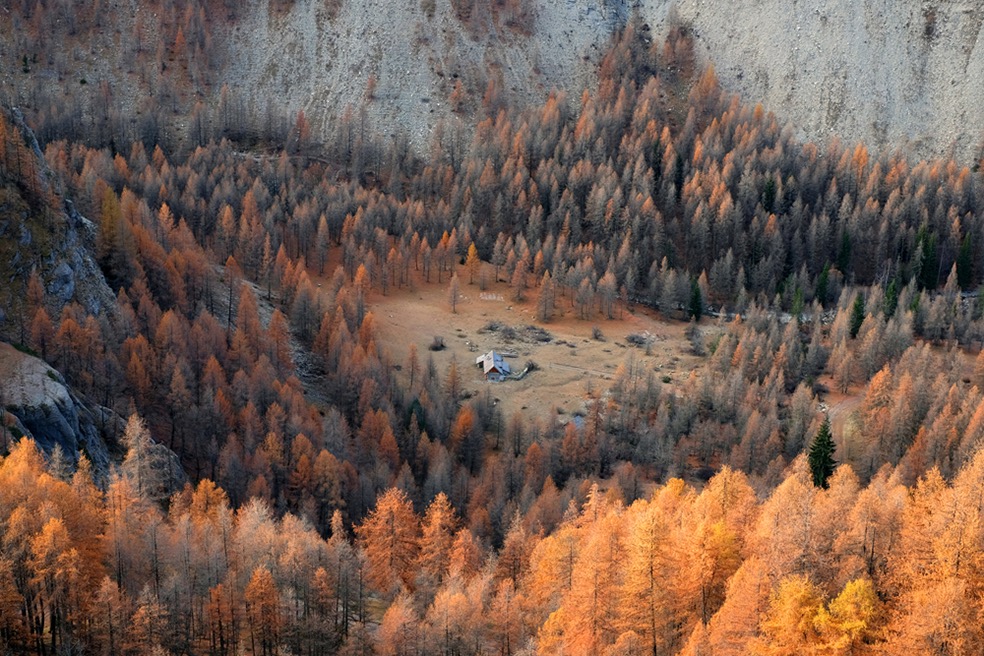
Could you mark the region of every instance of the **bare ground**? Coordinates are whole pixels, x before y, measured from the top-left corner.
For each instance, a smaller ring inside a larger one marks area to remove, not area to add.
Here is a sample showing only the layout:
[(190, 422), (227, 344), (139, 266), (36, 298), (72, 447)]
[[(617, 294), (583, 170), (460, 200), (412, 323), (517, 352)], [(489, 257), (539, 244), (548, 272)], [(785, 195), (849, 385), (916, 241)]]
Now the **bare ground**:
[[(443, 377), (455, 358), (466, 391), (482, 394), (487, 387), (501, 405), (505, 419), (518, 412), (528, 419), (557, 417), (561, 422), (583, 410), (588, 395), (607, 391), (620, 364), (633, 365), (643, 372), (651, 371), (665, 381), (681, 381), (702, 368), (701, 359), (690, 353), (683, 322), (667, 321), (654, 312), (639, 306), (617, 309), (615, 319), (605, 320), (599, 313), (587, 321), (574, 317), (569, 298), (558, 298), (558, 316), (544, 324), (534, 320), (536, 290), (529, 290), (526, 301), (511, 301), (509, 286), (497, 282), (484, 291), (463, 281), (461, 299), (454, 314), (450, 310), (445, 276), (444, 283), (419, 284), (413, 292), (405, 289), (370, 298), (370, 310), (374, 313), (379, 340), (395, 365), (403, 366), (400, 375), (406, 380), (410, 345), (415, 343), (422, 366), (430, 356)], [(486, 382), (474, 359), (492, 348), (504, 352), (514, 372), (520, 372), (530, 359), (540, 367), (522, 380), (497, 383)], [(549, 342), (522, 337), (523, 329), (531, 324), (550, 332)], [(500, 331), (484, 330), (493, 321), (516, 329), (520, 336), (510, 341)], [(627, 334), (648, 334), (652, 337), (649, 349), (628, 344)], [(443, 337), (446, 349), (435, 352), (427, 350), (435, 336)], [(592, 339), (594, 326), (603, 332), (602, 340)]]

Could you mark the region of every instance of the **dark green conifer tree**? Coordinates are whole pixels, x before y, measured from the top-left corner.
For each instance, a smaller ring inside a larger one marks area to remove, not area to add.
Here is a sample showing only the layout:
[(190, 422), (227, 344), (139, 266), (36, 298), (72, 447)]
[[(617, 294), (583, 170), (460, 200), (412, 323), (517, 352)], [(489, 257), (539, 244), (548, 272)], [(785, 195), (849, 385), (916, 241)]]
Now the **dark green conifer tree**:
[(897, 307), (899, 294), (898, 283), (898, 279), (893, 278), (887, 287), (884, 299), (884, 312), (886, 319), (890, 318), (895, 314)]
[(691, 292), (689, 306), (689, 314), (695, 321), (699, 321), (701, 319), (703, 312), (703, 298), (701, 290), (697, 280), (693, 279), (691, 283)]
[(856, 297), (851, 310), (849, 325), (851, 337), (856, 338), (865, 319), (865, 301), (863, 295), (859, 292)]
[(816, 287), (815, 297), (822, 305), (827, 303), (827, 299), (829, 286), (830, 266), (828, 262), (824, 267), (819, 276)]
[(836, 465), (833, 455), (836, 447), (833, 441), (830, 426), (829, 417), (825, 419), (811, 445), (808, 454), (808, 460), (814, 485), (826, 489), (828, 485), (828, 479), (832, 474)]

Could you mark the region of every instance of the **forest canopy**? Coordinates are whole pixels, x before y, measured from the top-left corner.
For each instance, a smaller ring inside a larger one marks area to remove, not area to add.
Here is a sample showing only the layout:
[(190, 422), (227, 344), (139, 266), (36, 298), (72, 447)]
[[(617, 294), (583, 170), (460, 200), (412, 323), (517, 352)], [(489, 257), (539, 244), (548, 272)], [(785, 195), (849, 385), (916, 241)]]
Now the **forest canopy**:
[[(107, 141), (108, 117), (89, 133), (51, 108), (30, 115), (42, 144), (12, 114), (0, 118), (0, 192), (32, 231), (35, 268), (4, 290), (3, 335), (51, 361), (79, 393), (128, 420), (119, 439), (127, 457), (102, 479), (83, 456), (55, 457), (5, 431), (0, 472), (0, 643), (15, 653), (307, 653), (609, 654), (978, 653), (983, 647), (984, 552), (980, 500), (984, 471), (984, 325), (978, 288), (984, 280), (984, 193), (979, 172), (948, 162), (917, 162), (855, 146), (802, 144), (762, 106), (748, 107), (719, 88), (713, 69), (698, 69), (685, 27), (656, 43), (632, 22), (603, 57), (597, 87), (574, 100), (556, 91), (534, 108), (514, 105), (491, 85), (471, 140), (460, 125), (439, 125), (427, 158), (376, 137), (352, 115), (331, 142), (316, 144), (300, 112), (284, 134), (246, 132), (247, 119), (227, 107), (219, 123), (200, 115), (193, 147), (165, 143), (153, 129)], [(534, 289), (541, 323), (558, 303), (602, 327), (618, 307), (646, 305), (669, 321), (694, 320), (688, 335), (705, 371), (669, 387), (656, 372), (620, 366), (607, 390), (591, 390), (581, 422), (504, 417), (489, 393), (465, 397), (456, 364), (444, 371), (416, 352), (396, 363), (379, 337), (372, 299), (429, 285), (449, 285), (451, 300), (490, 273), (522, 295)], [(94, 223), (94, 256), (116, 301), (96, 314), (46, 292), (53, 271), (44, 248), (68, 230), (58, 219), (68, 199)], [(149, 459), (151, 440), (173, 451), (194, 483), (169, 495)], [(825, 401), (851, 391), (859, 401), (846, 422), (827, 422)]]

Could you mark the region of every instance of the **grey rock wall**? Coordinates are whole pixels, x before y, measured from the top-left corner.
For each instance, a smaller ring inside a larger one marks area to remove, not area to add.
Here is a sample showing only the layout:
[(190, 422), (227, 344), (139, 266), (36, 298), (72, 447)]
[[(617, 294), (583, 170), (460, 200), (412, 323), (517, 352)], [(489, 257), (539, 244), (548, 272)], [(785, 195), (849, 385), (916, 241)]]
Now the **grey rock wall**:
[(746, 102), (760, 102), (784, 121), (793, 125), (801, 138), (824, 142), (836, 136), (847, 144), (862, 141), (879, 152), (901, 150), (919, 157), (952, 156), (966, 164), (979, 157), (984, 128), (984, 43), (981, 39), (984, 3), (972, 1), (876, 0), (738, 0), (730, 3), (711, 0), (644, 0), (642, 10), (654, 23), (664, 25), (671, 14), (692, 27), (701, 60), (712, 63), (723, 86), (739, 93)]
[(415, 1), (379, 0), (370, 3), (344, 2), (340, 14), (329, 19), (321, 4), (298, 2), (290, 12), (274, 17), (260, 0), (254, 0), (242, 26), (229, 36), (230, 52), (237, 53), (228, 69), (227, 80), (234, 87), (269, 90), (254, 96), (256, 103), (274, 96), (293, 112), (303, 108), (321, 133), (331, 133), (346, 107), (361, 108), (369, 75), (378, 80), (375, 98), (367, 104), (366, 117), (383, 135), (405, 130), (418, 147), (425, 146), (438, 120), (457, 121), (447, 101), (454, 75), (477, 86), (486, 75), (502, 76), (506, 92), (519, 99), (541, 101), (553, 86), (565, 90), (575, 99), (593, 83), (594, 71), (611, 35), (637, 10), (658, 35), (674, 20), (692, 27), (701, 61), (713, 64), (723, 85), (750, 103), (759, 103), (796, 128), (799, 138), (825, 143), (836, 136), (848, 144), (864, 140), (874, 151), (905, 151), (916, 157), (953, 156), (965, 164), (979, 156), (984, 126), (984, 45), (980, 42), (984, 3), (971, 1), (879, 0), (634, 0), (537, 0), (529, 36), (492, 26), (474, 35), (456, 20), (449, 0), (437, 0), (435, 16), (428, 18)]
[[(125, 453), (121, 441), (126, 422), (113, 411), (93, 403), (75, 393), (59, 373), (37, 357), (19, 351), (9, 344), (0, 341), (0, 407), (3, 411), (2, 424), (8, 427), (0, 442), (11, 441), (23, 436), (34, 440), (48, 457), (58, 446), (69, 464), (75, 465), (82, 453), (92, 462), (94, 475), (99, 483), (105, 484), (114, 466), (121, 462)], [(155, 463), (160, 483), (159, 497), (165, 498), (182, 488), (188, 479), (176, 455), (163, 444), (152, 443), (149, 448), (149, 459)]]
[[(40, 359), (19, 351), (9, 344), (0, 341), (0, 369), (4, 374), (0, 379), (0, 402), (6, 412), (16, 417), (15, 430), (35, 440), (44, 452), (50, 454), (58, 445), (69, 462), (76, 463), (79, 455), (84, 453), (92, 463), (97, 476), (104, 479), (108, 475), (114, 456), (103, 435), (119, 435), (123, 429), (121, 419), (109, 410), (86, 402), (72, 392), (61, 375)], [(115, 447), (117, 460), (120, 455)]]

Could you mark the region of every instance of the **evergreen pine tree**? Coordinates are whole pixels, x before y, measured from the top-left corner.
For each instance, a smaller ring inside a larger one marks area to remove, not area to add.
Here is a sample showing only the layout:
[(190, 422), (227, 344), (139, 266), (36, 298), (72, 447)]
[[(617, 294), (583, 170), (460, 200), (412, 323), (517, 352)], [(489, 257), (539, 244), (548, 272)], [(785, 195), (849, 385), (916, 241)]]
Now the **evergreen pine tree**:
[(703, 312), (703, 300), (701, 290), (697, 280), (693, 279), (691, 283), (691, 293), (689, 305), (689, 314), (695, 321), (699, 321), (701, 319)]
[(884, 300), (884, 313), (887, 318), (891, 318), (895, 314), (898, 304), (899, 293), (898, 284), (898, 279), (893, 278), (887, 287)]
[(856, 338), (865, 319), (865, 301), (863, 295), (859, 292), (856, 296), (851, 311), (849, 324), (851, 337)]
[(810, 447), (808, 455), (808, 460), (814, 485), (826, 489), (828, 485), (828, 480), (834, 470), (836, 462), (833, 457), (836, 446), (832, 439), (829, 418), (825, 419)]
[(819, 276), (816, 287), (815, 297), (822, 305), (826, 303), (829, 288), (830, 265), (828, 262), (824, 267)]

